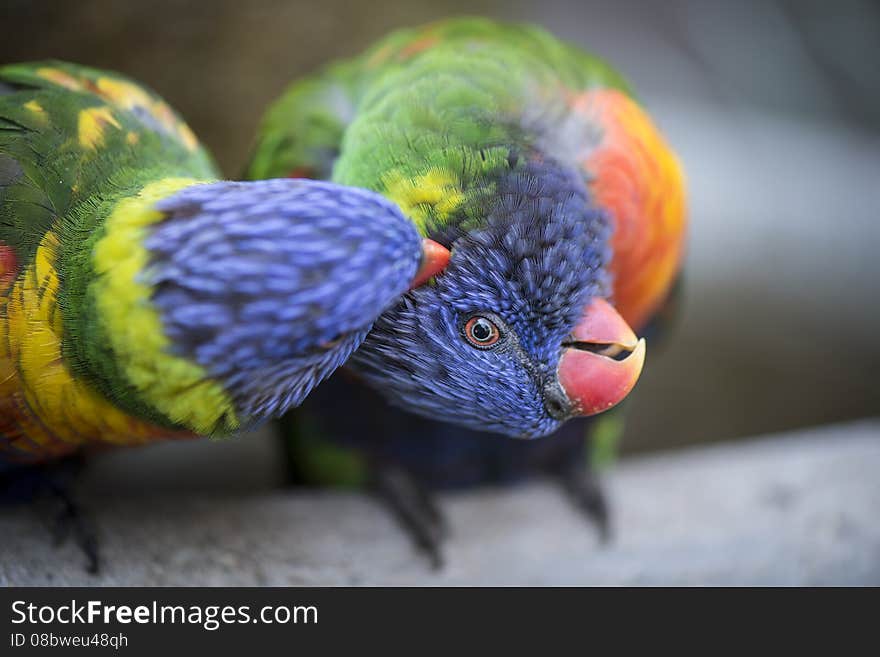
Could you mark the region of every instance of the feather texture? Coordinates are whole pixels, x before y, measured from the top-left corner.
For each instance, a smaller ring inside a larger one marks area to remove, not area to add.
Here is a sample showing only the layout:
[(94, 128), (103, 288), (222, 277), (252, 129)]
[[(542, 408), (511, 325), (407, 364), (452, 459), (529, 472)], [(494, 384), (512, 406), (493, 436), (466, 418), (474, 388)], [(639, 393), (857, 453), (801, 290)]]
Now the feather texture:
[(34, 461), (60, 456), (90, 444), (138, 444), (162, 438), (222, 435), (276, 416), (298, 403), (360, 345), (376, 317), (410, 286), (420, 264), (423, 243), (413, 223), (392, 203), (373, 192), (313, 181), (278, 180), (247, 183), (216, 182), (216, 169), (189, 129), (160, 97), (119, 75), (57, 62), (0, 67), (0, 458)]
[(493, 196), (497, 179), (531, 159), (548, 157), (581, 172), (582, 180), (611, 219), (614, 234), (612, 258), (613, 294), (624, 317), (636, 328), (644, 325), (662, 304), (676, 278), (683, 253), (686, 210), (683, 176), (675, 156), (624, 80), (603, 61), (532, 26), (499, 24), (485, 19), (454, 19), (391, 34), (355, 60), (335, 64), (316, 76), (294, 84), (266, 115), (248, 175), (255, 178), (287, 175), (292, 172), (375, 190), (394, 200), (416, 222), (423, 234), (446, 244), (486, 222), (486, 199)]
[[(636, 331), (646, 326), (664, 306), (681, 267), (686, 225), (684, 180), (676, 157), (623, 78), (599, 58), (563, 42), (536, 27), (464, 17), (393, 33), (355, 59), (337, 63), (291, 86), (267, 114), (257, 140), (249, 176), (307, 175), (374, 190), (395, 201), (424, 234), (453, 249), (451, 263), (433, 286), (414, 290), (382, 316), (349, 365), (391, 404), (376, 411), (372, 400), (362, 405), (356, 428), (328, 410), (343, 400), (354, 408), (366, 392), (340, 376), (286, 424), (292, 431), (297, 472), (307, 480), (350, 481), (359, 454), (404, 464), (430, 483), (500, 479), (583, 456), (583, 438), (593, 423), (581, 419), (562, 425), (545, 407), (559, 392), (554, 383), (561, 350), (586, 302), (593, 298), (607, 299)], [(497, 347), (476, 351), (462, 339), (466, 320), (476, 315), (492, 318), (502, 330)], [(550, 435), (550, 440), (514, 445), (477, 431), (529, 438)]]

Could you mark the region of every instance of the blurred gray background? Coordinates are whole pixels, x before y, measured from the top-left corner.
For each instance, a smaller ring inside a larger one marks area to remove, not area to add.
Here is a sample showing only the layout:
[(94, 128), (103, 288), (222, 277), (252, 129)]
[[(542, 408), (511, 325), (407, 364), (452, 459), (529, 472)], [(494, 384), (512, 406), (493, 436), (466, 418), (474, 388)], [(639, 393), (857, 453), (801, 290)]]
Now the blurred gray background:
[[(331, 59), (355, 54), (391, 29), (465, 12), (536, 23), (609, 59), (629, 78), (683, 160), (689, 181), (692, 225), (683, 311), (678, 328), (663, 351), (649, 351), (648, 366), (632, 402), (626, 450), (659, 449), (681, 444), (720, 440), (880, 414), (877, 372), (880, 361), (878, 290), (880, 279), (880, 5), (866, 1), (719, 2), (583, 1), (389, 0), (372, 2), (252, 0), (117, 2), (90, 0), (69, 3), (1, 0), (0, 63), (54, 57), (121, 71), (149, 84), (179, 109), (231, 178), (243, 168), (262, 110), (294, 79)], [(262, 463), (273, 468), (270, 443), (264, 440)], [(242, 464), (236, 447), (228, 455), (230, 467)]]

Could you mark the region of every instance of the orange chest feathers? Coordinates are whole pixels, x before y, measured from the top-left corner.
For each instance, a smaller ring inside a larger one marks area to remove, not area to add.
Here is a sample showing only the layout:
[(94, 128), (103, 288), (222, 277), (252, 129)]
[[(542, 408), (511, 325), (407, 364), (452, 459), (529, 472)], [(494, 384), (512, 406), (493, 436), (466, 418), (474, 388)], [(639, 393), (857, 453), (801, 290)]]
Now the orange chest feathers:
[(683, 256), (687, 218), (684, 176), (676, 157), (650, 118), (638, 104), (620, 91), (603, 89), (586, 92), (570, 97), (572, 110), (602, 130), (600, 145), (588, 153), (579, 163), (587, 174), (590, 190), (597, 204), (609, 211), (614, 229), (612, 240), (613, 257), (612, 266), (614, 306), (637, 332), (663, 304), (678, 274)]

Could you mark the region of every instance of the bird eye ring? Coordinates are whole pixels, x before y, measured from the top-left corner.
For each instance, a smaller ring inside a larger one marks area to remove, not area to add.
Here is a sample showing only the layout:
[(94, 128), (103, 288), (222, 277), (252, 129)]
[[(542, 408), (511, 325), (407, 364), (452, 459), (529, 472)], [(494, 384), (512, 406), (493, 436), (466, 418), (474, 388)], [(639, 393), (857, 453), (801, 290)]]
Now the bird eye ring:
[(492, 321), (482, 316), (474, 316), (467, 321), (464, 327), (464, 333), (465, 337), (472, 346), (483, 349), (493, 346), (500, 338), (500, 330)]

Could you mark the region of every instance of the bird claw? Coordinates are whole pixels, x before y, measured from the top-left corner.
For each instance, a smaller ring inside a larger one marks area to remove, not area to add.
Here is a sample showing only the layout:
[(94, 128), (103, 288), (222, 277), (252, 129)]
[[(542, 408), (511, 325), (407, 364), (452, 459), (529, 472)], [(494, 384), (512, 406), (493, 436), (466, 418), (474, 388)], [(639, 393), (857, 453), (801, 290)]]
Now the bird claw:
[(611, 528), (609, 506), (599, 476), (592, 467), (578, 463), (565, 466), (559, 473), (560, 480), (566, 493), (576, 507), (596, 529), (601, 545), (607, 545), (613, 537)]
[(30, 503), (47, 522), (53, 544), (58, 547), (71, 537), (87, 559), (86, 571), (96, 575), (100, 568), (99, 547), (95, 527), (73, 495), (73, 481), (82, 465), (81, 460), (75, 456), (64, 460), (44, 465), (20, 466), (5, 472), (0, 479), (0, 499), (6, 499), (14, 503)]
[(60, 546), (72, 535), (75, 542), (87, 559), (86, 570), (89, 574), (95, 575), (99, 573), (100, 567), (100, 559), (97, 533), (94, 525), (83, 511), (66, 485), (59, 485), (53, 482), (48, 485), (52, 498), (60, 507), (53, 516), (50, 526), (53, 542), (56, 546)]
[(444, 567), (442, 544), (448, 536), (448, 525), (442, 512), (431, 495), (416, 479), (412, 474), (402, 468), (394, 466), (379, 466), (375, 472), (374, 488), (377, 494), (389, 507), (394, 515), (413, 541), (416, 547), (427, 556), (433, 570), (438, 571)]

